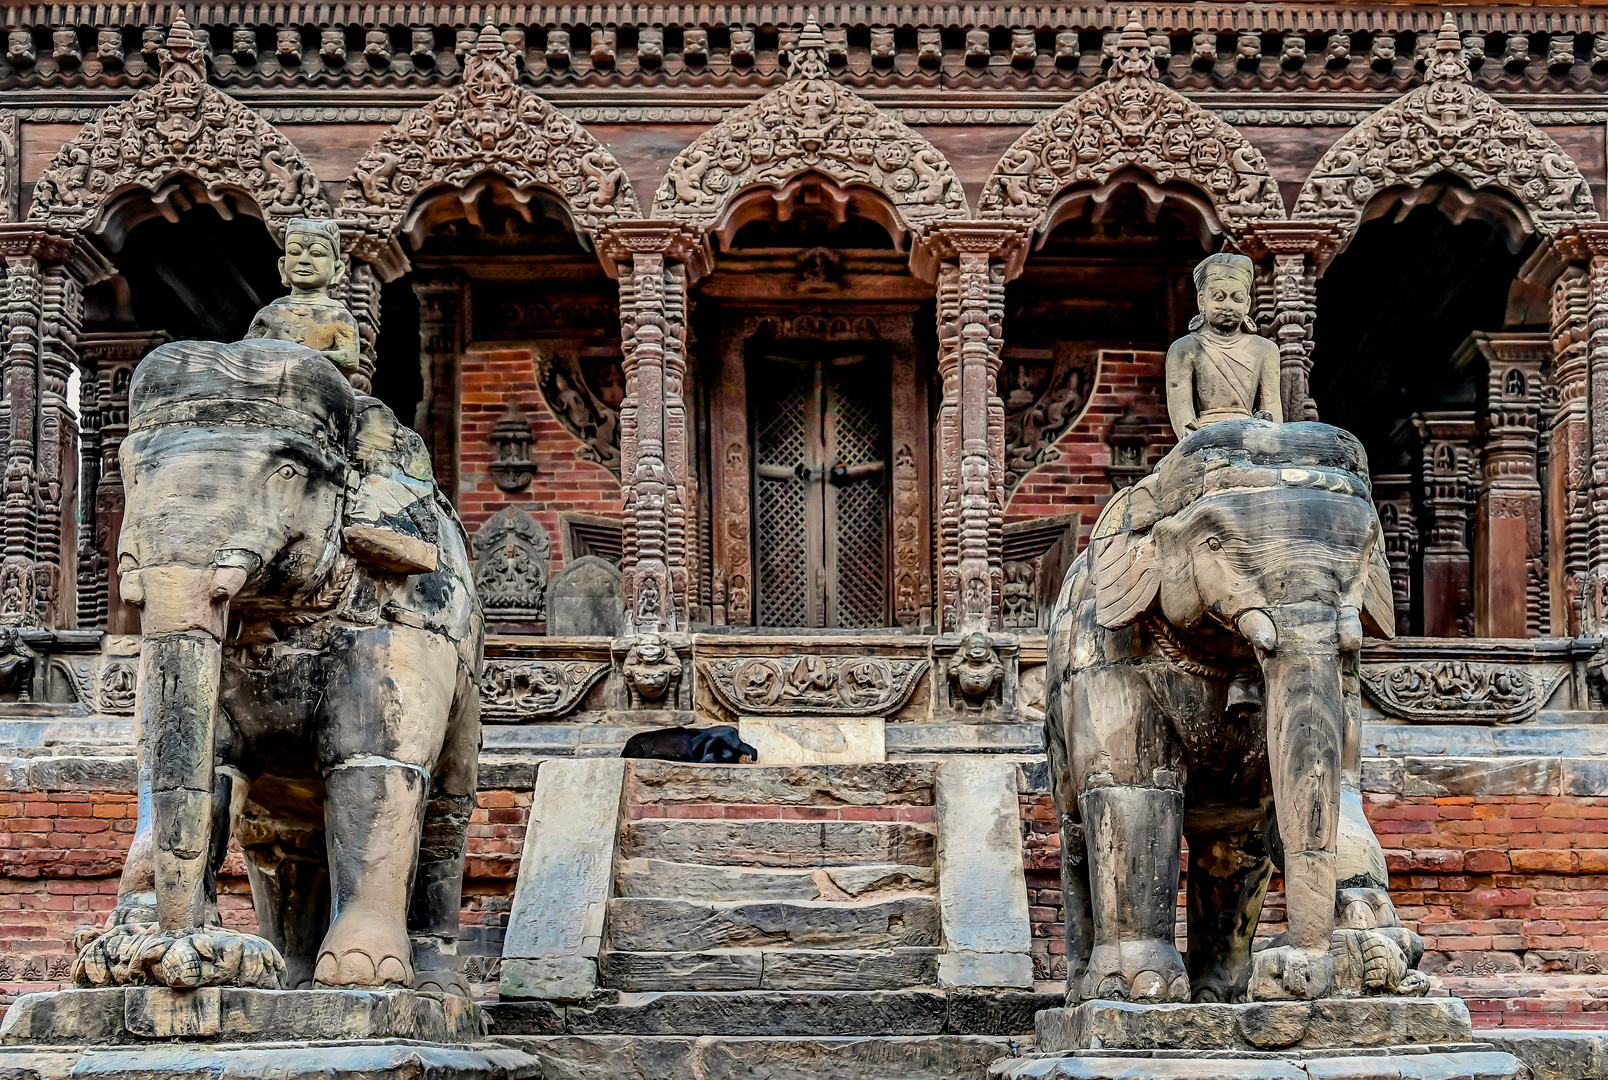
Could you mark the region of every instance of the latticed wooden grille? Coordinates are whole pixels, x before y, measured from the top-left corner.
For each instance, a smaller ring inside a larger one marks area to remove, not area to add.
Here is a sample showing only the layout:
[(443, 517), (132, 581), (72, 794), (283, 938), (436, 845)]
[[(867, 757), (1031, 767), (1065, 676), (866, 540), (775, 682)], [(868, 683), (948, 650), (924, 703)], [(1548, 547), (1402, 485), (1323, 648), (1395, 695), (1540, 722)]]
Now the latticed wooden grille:
[(757, 618), (761, 626), (810, 626), (811, 568), (808, 550), (807, 513), (812, 484), (808, 478), (798, 474), (795, 467), (809, 456), (807, 429), (812, 420), (819, 422), (813, 405), (816, 394), (816, 372), (810, 368), (784, 361), (761, 362), (750, 381), (755, 391), (755, 469), (754, 530), (758, 571)]

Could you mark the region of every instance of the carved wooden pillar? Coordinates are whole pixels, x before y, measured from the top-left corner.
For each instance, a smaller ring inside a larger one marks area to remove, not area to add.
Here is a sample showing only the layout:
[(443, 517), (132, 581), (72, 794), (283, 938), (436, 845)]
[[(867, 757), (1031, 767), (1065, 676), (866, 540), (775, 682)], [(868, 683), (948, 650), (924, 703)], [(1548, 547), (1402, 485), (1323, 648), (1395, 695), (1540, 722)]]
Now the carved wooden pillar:
[(1004, 407), (996, 384), (1001, 361), (1005, 282), (1019, 271), (1028, 240), (1024, 228), (1003, 222), (942, 223), (925, 232), (911, 262), (918, 273), (938, 284), (939, 372), (943, 388), (937, 423), (938, 524), (938, 608), (943, 632), (1000, 629), (1003, 588), (1003, 521), (1005, 501)]
[(445, 273), (418, 277), (411, 283), (420, 307), (420, 362), (423, 392), (413, 424), (425, 440), (430, 453), (438, 487), (455, 505), (458, 500), (458, 370), (467, 341), (469, 291), (461, 275)]
[(684, 396), (689, 284), (705, 270), (704, 250), (697, 235), (679, 222), (630, 221), (613, 224), (599, 242), (600, 255), (620, 283), (625, 395), (619, 411), (624, 536), (622, 570), (627, 634), (684, 629), (687, 625), (690, 585), (689, 519), (694, 510), (693, 483), (689, 467), (689, 434)]
[(1397, 633), (1403, 635), (1414, 633), (1412, 618), (1413, 605), (1412, 562), (1417, 550), (1418, 534), (1413, 495), (1414, 482), (1412, 476), (1407, 474), (1374, 475), (1372, 482), (1374, 501), (1381, 522), (1387, 561), (1389, 565), (1395, 613)]
[(1279, 344), (1281, 360), (1281, 396), (1285, 420), (1316, 420), (1318, 412), (1309, 392), (1316, 313), (1316, 281), (1319, 273), (1333, 253), (1338, 240), (1339, 228), (1323, 223), (1270, 220), (1251, 224), (1241, 241), (1250, 256), (1272, 270), (1272, 304), (1270, 316), (1264, 322), (1261, 310), (1257, 313), (1264, 333)]
[(1474, 457), (1471, 446), (1477, 432), (1473, 412), (1449, 411), (1414, 415), (1413, 420), (1421, 441), (1419, 500), (1424, 541), (1421, 551), (1421, 623), (1423, 635), (1434, 637), (1460, 637), (1472, 633), (1471, 561), (1468, 546), (1468, 523), (1472, 502), (1471, 491)]
[[(394, 281), (408, 270), (409, 263), (399, 241), (389, 235), (379, 235), (366, 231), (362, 221), (342, 220), (341, 225), (343, 252), (347, 262), (347, 274), (341, 285), (341, 298), (357, 322), (360, 341), (359, 369), (350, 379), (360, 393), (371, 394), (377, 361), (377, 340), (380, 328), (382, 282)], [(430, 391), (429, 373), (425, 373), (426, 396)]]
[(1476, 637), (1523, 637), (1540, 634), (1543, 618), (1542, 495), (1538, 477), (1539, 424), (1543, 363), (1550, 349), (1546, 334), (1474, 334), (1459, 357), (1460, 364), (1483, 370), (1483, 378), (1477, 378), (1479, 431), (1482, 436), (1473, 541), (1473, 616)]
[(164, 331), (93, 333), (79, 336), (79, 356), (83, 375), (81, 409), (84, 423), (83, 522), (88, 543), (79, 544), (95, 571), (92, 591), (88, 590), (89, 576), (80, 564), (79, 627), (100, 627), (113, 634), (139, 634), (138, 610), (122, 601), (116, 555), (124, 508), (124, 487), (118, 455), (121, 443), (128, 430), (128, 391), (135, 366), (151, 350), (168, 339)]
[(76, 340), (83, 316), (83, 288), (111, 272), (105, 259), (70, 231), (35, 223), (0, 224), (0, 257), (5, 260), (7, 285), (5, 305), (7, 336), (0, 374), (7, 403), (3, 515), (4, 559), (0, 563), (0, 625), (42, 625), (48, 628), (72, 627), (77, 617), (76, 589), (77, 523), (75, 510), (78, 426), (66, 396), (70, 375), (77, 362)]

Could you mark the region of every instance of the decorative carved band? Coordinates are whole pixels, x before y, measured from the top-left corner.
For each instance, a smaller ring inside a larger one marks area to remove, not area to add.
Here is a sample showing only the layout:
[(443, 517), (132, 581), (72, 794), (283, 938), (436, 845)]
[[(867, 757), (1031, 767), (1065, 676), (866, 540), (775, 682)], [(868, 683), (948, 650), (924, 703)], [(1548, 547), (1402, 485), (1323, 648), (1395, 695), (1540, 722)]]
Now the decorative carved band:
[(573, 710), (585, 695), (609, 670), (611, 665), (606, 661), (505, 661), (487, 660), (481, 682), (481, 715), (484, 720), (495, 722), (556, 719)]
[(772, 716), (780, 715), (885, 716), (900, 709), (909, 699), (919, 678), (928, 669), (928, 660), (875, 657), (846, 657), (805, 654), (797, 655), (710, 660), (701, 664), (703, 677), (721, 703), (737, 714)]
[(1404, 720), (1447, 723), (1514, 723), (1532, 719), (1569, 669), (1566, 665), (1517, 665), (1456, 660), (1425, 660), (1394, 664), (1362, 664), (1361, 681), (1368, 696), (1387, 715)]

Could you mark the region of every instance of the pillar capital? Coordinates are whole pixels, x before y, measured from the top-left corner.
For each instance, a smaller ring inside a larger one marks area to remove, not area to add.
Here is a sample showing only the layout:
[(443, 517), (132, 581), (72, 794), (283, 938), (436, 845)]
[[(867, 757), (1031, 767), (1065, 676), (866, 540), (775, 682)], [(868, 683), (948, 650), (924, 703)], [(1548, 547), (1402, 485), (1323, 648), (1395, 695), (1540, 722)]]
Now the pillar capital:
[(1282, 255), (1305, 255), (1314, 269), (1324, 267), (1337, 251), (1344, 234), (1344, 228), (1332, 222), (1266, 219), (1247, 222), (1236, 238), (1247, 256), (1258, 261)]
[(596, 240), (597, 253), (609, 277), (618, 278), (623, 264), (628, 264), (637, 255), (657, 254), (684, 266), (689, 284), (709, 271), (709, 260), (705, 233), (681, 221), (635, 219), (615, 221), (606, 226)]
[(32, 257), (45, 266), (65, 266), (80, 285), (94, 284), (111, 276), (114, 270), (111, 261), (75, 230), (41, 222), (0, 222), (0, 258)]
[(920, 230), (912, 247), (910, 262), (912, 272), (925, 281), (936, 281), (940, 263), (959, 260), (963, 255), (979, 255), (1005, 263), (1007, 281), (1020, 274), (1031, 246), (1033, 228), (1024, 222), (988, 220), (984, 221), (947, 221), (934, 223)]
[(1569, 224), (1554, 234), (1551, 241), (1553, 250), (1568, 264), (1586, 264), (1595, 256), (1608, 255), (1608, 222)]
[(343, 252), (370, 265), (383, 282), (390, 282), (399, 278), (411, 268), (410, 262), (397, 236), (374, 232), (366, 221), (355, 219), (337, 219)]

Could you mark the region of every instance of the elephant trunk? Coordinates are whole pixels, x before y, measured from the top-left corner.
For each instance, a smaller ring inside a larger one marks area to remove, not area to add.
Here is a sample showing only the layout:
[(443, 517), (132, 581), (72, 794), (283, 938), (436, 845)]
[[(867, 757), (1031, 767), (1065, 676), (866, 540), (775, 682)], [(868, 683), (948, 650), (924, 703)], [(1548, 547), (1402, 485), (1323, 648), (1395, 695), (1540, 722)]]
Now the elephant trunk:
[(142, 742), (149, 770), (155, 831), (153, 849), (156, 915), (162, 929), (175, 931), (201, 927), (205, 923), (207, 900), (206, 877), (213, 831), (214, 733), (218, 704), (222, 643), (227, 624), (229, 602), (245, 582), (245, 571), (232, 568), (159, 567), (134, 570), (125, 577), (125, 597), (142, 608), (142, 648), (138, 714)]
[(1268, 751), (1279, 838), (1285, 853), (1284, 864), (1291, 944), (1304, 949), (1327, 950), (1333, 929), (1336, 874), (1336, 843), (1346, 719), (1341, 690), (1341, 636), (1334, 607), (1315, 603), (1281, 606), (1269, 612), (1278, 634), (1274, 650), (1257, 649), (1264, 677)]

